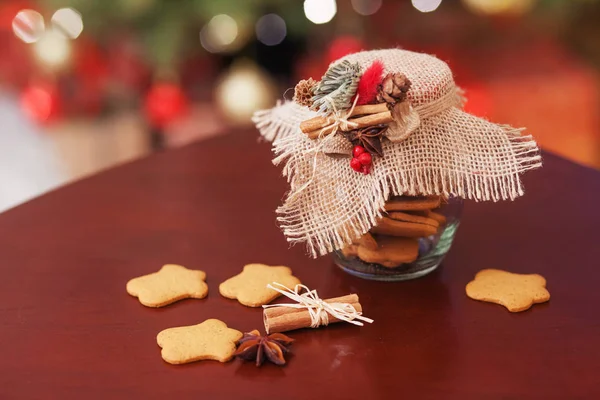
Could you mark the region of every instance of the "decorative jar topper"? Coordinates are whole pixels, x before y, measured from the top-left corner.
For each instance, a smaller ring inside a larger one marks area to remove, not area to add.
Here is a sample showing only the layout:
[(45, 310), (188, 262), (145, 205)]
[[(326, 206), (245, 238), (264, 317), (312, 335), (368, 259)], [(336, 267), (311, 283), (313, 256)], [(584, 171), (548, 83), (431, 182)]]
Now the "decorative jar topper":
[[(384, 136), (394, 142), (402, 141), (418, 127), (419, 117), (407, 100), (407, 94), (412, 82), (402, 73), (389, 73), (384, 76), (384, 67), (381, 61), (375, 60), (362, 73), (360, 64), (345, 60), (331, 66), (319, 82), (310, 79), (300, 81), (295, 88), (294, 101), (322, 114), (301, 123), (300, 130), (312, 139), (318, 139), (339, 132), (353, 145), (350, 166), (353, 170), (366, 174), (370, 173), (374, 156), (383, 157), (381, 141)], [(388, 124), (395, 122), (395, 130), (388, 130)]]
[(355, 53), (333, 62), (320, 80), (302, 80), (296, 86), (293, 100), (256, 113), (253, 119), (262, 136), (273, 143), (276, 164), (282, 164), (292, 190), (278, 211), (281, 226), (290, 243), (305, 242), (312, 256), (338, 251), (368, 264), (389, 269), (420, 260), (427, 251), (436, 251), (443, 256), (450, 246), (444, 235), (456, 221), (443, 212), (443, 205), (456, 199), (473, 199), (479, 201), (514, 199), (524, 194), (520, 174), (542, 166), (539, 151), (533, 137), (521, 134), (523, 130), (493, 123), (462, 111), (463, 98), (446, 63), (432, 56), (398, 49), (388, 49)]

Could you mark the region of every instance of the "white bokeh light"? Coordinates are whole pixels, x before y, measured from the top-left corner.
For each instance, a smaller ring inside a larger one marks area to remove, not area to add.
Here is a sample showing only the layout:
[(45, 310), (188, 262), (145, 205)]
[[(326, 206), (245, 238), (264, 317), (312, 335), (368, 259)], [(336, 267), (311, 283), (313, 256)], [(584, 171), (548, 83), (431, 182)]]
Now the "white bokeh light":
[(316, 24), (323, 24), (331, 21), (337, 12), (337, 5), (335, 0), (304, 0), (304, 12), (307, 19)]
[(382, 4), (382, 0), (351, 0), (352, 6), (357, 13), (365, 16), (374, 14), (380, 9)]
[(43, 36), (45, 29), (45, 25), (43, 17), (39, 12), (27, 9), (19, 11), (12, 21), (12, 28), (15, 35), (25, 43), (35, 43)]
[(63, 8), (56, 11), (53, 15), (51, 21), (54, 27), (71, 39), (76, 39), (82, 32), (84, 28), (82, 18), (80, 13), (75, 10), (71, 8)]
[(200, 40), (203, 47), (208, 51), (214, 53), (225, 51), (235, 41), (238, 36), (238, 26), (235, 20), (227, 14), (219, 14), (212, 18), (203, 28), (200, 33)]
[(282, 42), (285, 38), (287, 33), (287, 29), (285, 21), (278, 14), (268, 14), (261, 17), (256, 24), (256, 35), (258, 40), (264, 44), (270, 46), (275, 46)]
[(431, 12), (436, 10), (440, 5), (442, 1), (443, 0), (411, 0), (413, 6), (418, 10), (425, 13), (426, 12)]
[(71, 44), (66, 36), (56, 30), (48, 30), (34, 45), (34, 52), (39, 61), (45, 65), (54, 68), (60, 67), (67, 62), (71, 53)]
[(216, 92), (216, 100), (220, 108), (231, 123), (244, 124), (250, 123), (252, 115), (256, 110), (268, 107), (274, 102), (275, 97), (273, 84), (270, 80), (269, 76), (252, 63), (248, 61), (244, 61), (236, 64), (227, 72), (221, 82), (217, 85)]

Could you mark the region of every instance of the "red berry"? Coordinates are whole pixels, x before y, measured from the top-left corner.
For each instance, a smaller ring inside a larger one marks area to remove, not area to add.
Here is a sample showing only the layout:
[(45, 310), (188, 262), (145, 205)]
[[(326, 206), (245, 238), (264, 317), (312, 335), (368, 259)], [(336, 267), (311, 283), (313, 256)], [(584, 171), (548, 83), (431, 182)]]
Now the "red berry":
[(372, 158), (370, 154), (365, 152), (365, 153), (360, 154), (360, 156), (358, 156), (358, 161), (363, 165), (367, 166), (372, 164)]
[(363, 166), (357, 158), (353, 158), (350, 163), (351, 168), (356, 171), (360, 173)]
[(359, 145), (355, 145), (353, 149), (353, 155), (354, 157), (358, 157), (366, 151), (365, 148)]
[(364, 165), (360, 168), (362, 169), (359, 171), (366, 175), (370, 173), (370, 171), (371, 167), (368, 165)]

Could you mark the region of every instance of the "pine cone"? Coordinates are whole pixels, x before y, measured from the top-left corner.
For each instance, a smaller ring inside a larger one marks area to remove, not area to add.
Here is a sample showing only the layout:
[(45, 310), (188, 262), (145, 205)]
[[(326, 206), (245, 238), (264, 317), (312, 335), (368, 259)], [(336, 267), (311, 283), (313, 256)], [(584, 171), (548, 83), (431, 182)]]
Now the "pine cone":
[(401, 73), (388, 73), (383, 80), (379, 87), (377, 99), (378, 103), (386, 102), (391, 108), (397, 103), (403, 102), (406, 99), (408, 90), (410, 89), (411, 83), (405, 75)]
[(313, 92), (317, 82), (311, 78), (305, 80), (300, 80), (295, 87), (293, 101), (303, 106), (310, 107), (313, 103), (312, 96), (313, 98)]

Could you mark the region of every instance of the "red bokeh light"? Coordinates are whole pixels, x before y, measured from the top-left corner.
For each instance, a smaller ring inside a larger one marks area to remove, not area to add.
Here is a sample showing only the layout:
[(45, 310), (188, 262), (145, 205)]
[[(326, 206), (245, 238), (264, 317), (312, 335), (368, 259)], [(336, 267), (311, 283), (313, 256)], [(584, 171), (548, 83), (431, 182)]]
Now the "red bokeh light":
[(363, 41), (353, 36), (346, 35), (348, 36), (341, 36), (332, 41), (328, 49), (327, 55), (329, 64), (330, 63), (344, 56), (361, 51), (365, 47)]
[(23, 89), (20, 100), (21, 107), (25, 114), (34, 121), (41, 123), (47, 122), (55, 118), (58, 114), (60, 104), (56, 89), (53, 85), (47, 84), (32, 84)]
[(182, 90), (179, 86), (171, 83), (160, 83), (153, 86), (147, 94), (145, 101), (145, 109), (147, 117), (152, 124), (159, 127), (163, 127), (186, 113), (188, 109), (188, 100)]

